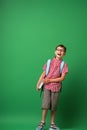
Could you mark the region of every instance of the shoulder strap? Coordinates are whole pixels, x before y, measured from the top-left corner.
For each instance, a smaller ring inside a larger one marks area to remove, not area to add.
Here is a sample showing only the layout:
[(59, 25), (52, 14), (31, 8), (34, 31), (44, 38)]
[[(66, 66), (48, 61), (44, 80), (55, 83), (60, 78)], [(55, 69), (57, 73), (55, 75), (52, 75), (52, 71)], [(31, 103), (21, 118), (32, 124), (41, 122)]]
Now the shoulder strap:
[(47, 60), (46, 69), (46, 76), (48, 74), (50, 67), (51, 59), (49, 59)]
[[(46, 65), (46, 76), (48, 74), (50, 67), (51, 59), (48, 59)], [(40, 97), (41, 97), (43, 89), (43, 81), (40, 85), (41, 90)]]
[(62, 70), (64, 66), (64, 61), (62, 61), (60, 65), (60, 75), (62, 72)]
[[(49, 59), (47, 60), (46, 69), (46, 76), (48, 74), (50, 67), (51, 59)], [(63, 60), (60, 65), (60, 75), (62, 72), (62, 68), (63, 70), (64, 64), (65, 62)]]

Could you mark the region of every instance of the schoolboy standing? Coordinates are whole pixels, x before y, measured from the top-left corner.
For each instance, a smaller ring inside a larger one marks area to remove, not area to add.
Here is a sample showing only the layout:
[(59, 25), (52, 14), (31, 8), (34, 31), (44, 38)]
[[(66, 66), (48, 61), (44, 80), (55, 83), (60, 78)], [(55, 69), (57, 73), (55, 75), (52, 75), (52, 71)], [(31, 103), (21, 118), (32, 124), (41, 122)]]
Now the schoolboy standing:
[(62, 70), (62, 74), (60, 74), (60, 65), (63, 59), (63, 55), (64, 57), (66, 53), (66, 47), (63, 45), (58, 45), (55, 49), (55, 56), (56, 57), (52, 58), (50, 65), (50, 69), (48, 74), (46, 77), (46, 63), (43, 68), (44, 70), (39, 79), (37, 83), (36, 89), (39, 90), (39, 86), (42, 81), (44, 84), (43, 98), (42, 103), (42, 118), (37, 128), (35, 129), (38, 130), (42, 130), (44, 127), (46, 122), (46, 118), (48, 110), (50, 109), (51, 113), (50, 126), (49, 130), (59, 130), (59, 128), (55, 125), (55, 121), (56, 111), (58, 99), (61, 88), (62, 87), (61, 82), (65, 79), (66, 75), (68, 72), (68, 67), (66, 63), (64, 61), (64, 66)]

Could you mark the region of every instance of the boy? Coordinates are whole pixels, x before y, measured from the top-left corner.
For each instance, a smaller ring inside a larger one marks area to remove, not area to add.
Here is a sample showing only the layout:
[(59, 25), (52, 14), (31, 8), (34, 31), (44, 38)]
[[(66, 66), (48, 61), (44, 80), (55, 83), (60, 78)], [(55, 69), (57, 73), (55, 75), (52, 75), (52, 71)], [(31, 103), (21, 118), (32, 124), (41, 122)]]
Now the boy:
[(46, 63), (43, 68), (44, 68), (44, 70), (39, 79), (37, 85), (36, 89), (39, 90), (39, 86), (42, 81), (44, 84), (43, 98), (42, 105), (42, 117), (41, 121), (38, 126), (36, 130), (42, 130), (44, 128), (46, 120), (46, 116), (49, 109), (51, 110), (50, 128), (49, 130), (59, 130), (59, 128), (55, 125), (55, 121), (56, 111), (57, 104), (59, 93), (61, 89), (61, 82), (65, 79), (66, 75), (68, 72), (68, 67), (66, 63), (64, 61), (64, 66), (62, 70), (62, 74), (60, 74), (60, 65), (62, 61), (63, 56), (66, 54), (66, 47), (63, 45), (58, 45), (55, 49), (55, 56), (51, 61), (50, 65), (50, 69), (48, 74), (46, 77)]

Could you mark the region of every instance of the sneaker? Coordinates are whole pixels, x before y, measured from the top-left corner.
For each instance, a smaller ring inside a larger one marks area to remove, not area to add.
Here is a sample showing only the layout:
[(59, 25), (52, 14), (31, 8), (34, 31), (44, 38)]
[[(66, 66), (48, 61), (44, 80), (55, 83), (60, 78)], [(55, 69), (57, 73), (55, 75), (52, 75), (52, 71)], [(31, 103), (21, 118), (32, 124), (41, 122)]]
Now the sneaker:
[(45, 125), (46, 124), (42, 122), (41, 121), (36, 129), (37, 130), (43, 130), (43, 129)]
[(51, 124), (49, 130), (60, 130), (55, 124)]

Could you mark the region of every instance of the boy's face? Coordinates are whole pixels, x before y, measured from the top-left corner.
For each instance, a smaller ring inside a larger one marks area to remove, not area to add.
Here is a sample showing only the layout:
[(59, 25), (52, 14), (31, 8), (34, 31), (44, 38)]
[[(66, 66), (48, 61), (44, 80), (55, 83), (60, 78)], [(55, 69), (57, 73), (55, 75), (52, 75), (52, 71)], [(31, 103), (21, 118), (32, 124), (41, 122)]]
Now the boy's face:
[(58, 49), (55, 50), (55, 54), (57, 59), (62, 59), (62, 58), (65, 54), (64, 48), (60, 46), (56, 48)]

